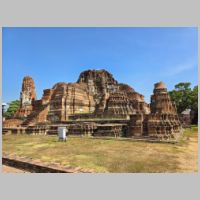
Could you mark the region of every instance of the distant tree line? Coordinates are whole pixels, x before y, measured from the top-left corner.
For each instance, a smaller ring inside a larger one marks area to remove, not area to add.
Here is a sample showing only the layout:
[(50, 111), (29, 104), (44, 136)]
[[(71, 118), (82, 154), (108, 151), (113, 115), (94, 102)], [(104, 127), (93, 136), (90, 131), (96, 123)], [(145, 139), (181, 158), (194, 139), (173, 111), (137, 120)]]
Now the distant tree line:
[(176, 83), (174, 90), (170, 91), (169, 93), (172, 100), (173, 101), (175, 102), (177, 109), (177, 111), (179, 115), (184, 111), (187, 109), (191, 109), (191, 116), (192, 124), (198, 124), (198, 86), (194, 86), (193, 90), (191, 87), (191, 83), (189, 82), (182, 82), (177, 84)]

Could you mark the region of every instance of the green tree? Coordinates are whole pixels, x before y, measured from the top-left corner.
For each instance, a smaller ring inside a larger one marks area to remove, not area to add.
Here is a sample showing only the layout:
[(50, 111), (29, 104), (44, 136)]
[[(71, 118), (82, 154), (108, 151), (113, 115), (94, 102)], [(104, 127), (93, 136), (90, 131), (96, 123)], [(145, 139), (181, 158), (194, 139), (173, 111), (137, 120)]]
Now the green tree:
[(191, 109), (192, 116), (192, 121), (193, 123), (197, 123), (198, 119), (198, 86), (195, 86), (192, 91), (191, 87), (191, 83), (187, 82), (182, 82), (175, 85), (175, 89), (169, 92), (170, 95), (173, 102), (174, 101), (176, 104), (178, 114), (180, 114), (186, 109)]
[(18, 100), (14, 100), (16, 101), (12, 101), (9, 103), (9, 107), (8, 110), (4, 113), (4, 117), (8, 118), (12, 118), (15, 112), (16, 112), (20, 105), (20, 101)]
[(194, 124), (198, 124), (198, 86), (195, 86), (192, 91), (191, 99), (192, 101), (191, 107), (192, 115), (192, 123)]
[(191, 85), (191, 83), (187, 82), (184, 83), (182, 82), (175, 85), (175, 89), (169, 92), (170, 95), (172, 100), (176, 103), (177, 111), (179, 114), (186, 109), (192, 108), (191, 107), (192, 101), (191, 97), (191, 93), (192, 91), (190, 87)]
[(189, 82), (182, 82), (177, 84), (176, 83), (175, 88), (176, 90), (181, 91), (187, 90), (191, 90), (190, 85), (191, 87), (191, 83)]

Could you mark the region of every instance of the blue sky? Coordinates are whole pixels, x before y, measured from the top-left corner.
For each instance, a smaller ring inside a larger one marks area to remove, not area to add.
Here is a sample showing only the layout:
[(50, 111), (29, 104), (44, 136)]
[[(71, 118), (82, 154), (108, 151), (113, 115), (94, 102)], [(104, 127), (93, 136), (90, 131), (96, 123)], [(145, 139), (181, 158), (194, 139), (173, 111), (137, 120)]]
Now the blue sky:
[(165, 82), (169, 90), (173, 89), (175, 84), (182, 82), (192, 82), (192, 87), (198, 83), (198, 32), (197, 28), (160, 28), (70, 28), (19, 28), (3, 28), (3, 56), (2, 69), (3, 75), (2, 79), (3, 97), (3, 102), (8, 102), (19, 98), (23, 76), (29, 75), (32, 76), (35, 82), (37, 96), (38, 100), (42, 97), (43, 89), (52, 88), (55, 83), (60, 82), (76, 82), (80, 73), (84, 70), (91, 69), (105, 69), (112, 73), (115, 79), (120, 82), (129, 84), (138, 92), (144, 95), (148, 103), (153, 90), (154, 83), (161, 80)]

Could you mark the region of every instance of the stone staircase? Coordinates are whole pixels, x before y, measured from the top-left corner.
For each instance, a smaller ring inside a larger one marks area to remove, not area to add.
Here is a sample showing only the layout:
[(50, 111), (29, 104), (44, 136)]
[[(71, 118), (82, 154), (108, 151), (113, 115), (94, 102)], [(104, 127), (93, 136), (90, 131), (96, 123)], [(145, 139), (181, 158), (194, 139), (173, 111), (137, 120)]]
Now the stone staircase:
[(102, 115), (104, 112), (107, 106), (107, 103), (108, 97), (104, 95), (105, 96), (102, 96), (100, 101), (99, 104), (96, 105), (95, 111), (95, 115), (98, 116), (102, 116)]
[(36, 125), (34, 124), (38, 122), (38, 118), (42, 112), (46, 109), (48, 105), (41, 105), (41, 106), (36, 109), (37, 110), (32, 111), (30, 115), (28, 115), (28, 116), (22, 124), (22, 126)]

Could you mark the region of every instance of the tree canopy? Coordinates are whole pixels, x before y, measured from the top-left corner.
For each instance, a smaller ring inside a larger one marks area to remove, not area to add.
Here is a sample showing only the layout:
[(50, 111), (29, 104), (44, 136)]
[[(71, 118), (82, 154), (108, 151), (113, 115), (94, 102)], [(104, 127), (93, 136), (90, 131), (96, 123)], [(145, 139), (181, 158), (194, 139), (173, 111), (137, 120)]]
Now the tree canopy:
[(181, 114), (184, 110), (189, 109), (191, 109), (192, 117), (192, 121), (193, 123), (197, 123), (198, 119), (198, 86), (195, 86), (192, 90), (191, 87), (191, 83), (189, 82), (182, 82), (175, 85), (175, 89), (169, 92), (169, 93), (171, 97), (172, 101), (174, 101), (176, 104), (178, 114)]
[(18, 100), (14, 100), (16, 101), (12, 101), (9, 103), (9, 107), (8, 110), (4, 113), (4, 117), (8, 118), (12, 118), (15, 112), (16, 112), (20, 105), (20, 101)]

